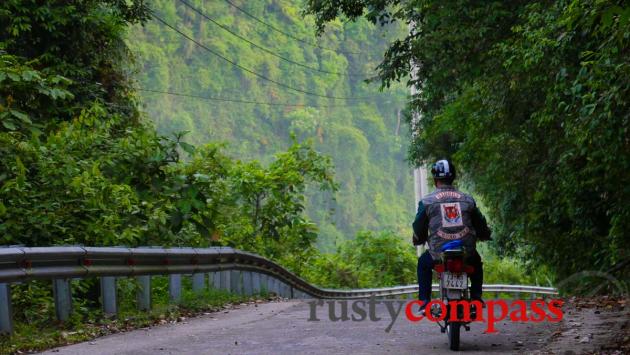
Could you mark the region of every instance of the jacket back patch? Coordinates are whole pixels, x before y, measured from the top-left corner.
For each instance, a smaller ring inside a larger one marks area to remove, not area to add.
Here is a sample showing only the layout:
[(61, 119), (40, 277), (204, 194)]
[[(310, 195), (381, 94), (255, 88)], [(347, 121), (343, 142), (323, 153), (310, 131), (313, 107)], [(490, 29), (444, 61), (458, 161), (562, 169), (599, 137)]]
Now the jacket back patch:
[(461, 207), (459, 202), (452, 203), (444, 203), (440, 204), (441, 213), (442, 219), (442, 227), (459, 227), (464, 225), (463, 223), (462, 216)]

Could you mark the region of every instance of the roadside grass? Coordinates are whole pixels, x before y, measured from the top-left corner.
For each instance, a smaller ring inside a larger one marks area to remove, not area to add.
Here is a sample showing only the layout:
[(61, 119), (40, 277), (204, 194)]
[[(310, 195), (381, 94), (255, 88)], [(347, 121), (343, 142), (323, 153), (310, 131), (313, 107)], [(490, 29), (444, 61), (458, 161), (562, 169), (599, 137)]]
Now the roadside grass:
[(553, 286), (553, 274), (547, 267), (540, 265), (527, 265), (522, 261), (517, 259), (506, 257), (500, 257), (491, 249), (487, 245), (483, 244), (478, 246), (478, 250), (482, 258), (484, 274), (484, 284), (502, 284), (525, 285), (532, 285), (548, 287)]
[[(118, 279), (118, 313), (116, 317), (107, 317), (98, 307), (98, 299), (94, 300), (73, 297), (73, 311), (68, 321), (60, 322), (55, 320), (53, 301), (49, 285), (39, 281), (16, 286), (12, 298), (24, 308), (24, 300), (29, 298), (28, 309), (21, 308), (19, 313), (14, 314), (14, 333), (10, 336), (0, 334), (0, 354), (16, 354), (33, 352), (86, 341), (106, 335), (157, 325), (180, 322), (194, 316), (215, 312), (228, 308), (232, 305), (262, 299), (270, 299), (267, 293), (250, 296), (241, 296), (222, 290), (208, 288), (200, 292), (192, 292), (190, 278), (183, 278), (181, 300), (177, 303), (169, 302), (167, 277), (157, 276), (152, 279), (152, 307), (150, 311), (139, 311), (136, 307), (136, 292), (138, 285), (134, 279)], [(80, 293), (90, 286), (90, 280), (78, 280), (72, 282), (73, 292)], [(39, 301), (31, 303), (31, 298)]]

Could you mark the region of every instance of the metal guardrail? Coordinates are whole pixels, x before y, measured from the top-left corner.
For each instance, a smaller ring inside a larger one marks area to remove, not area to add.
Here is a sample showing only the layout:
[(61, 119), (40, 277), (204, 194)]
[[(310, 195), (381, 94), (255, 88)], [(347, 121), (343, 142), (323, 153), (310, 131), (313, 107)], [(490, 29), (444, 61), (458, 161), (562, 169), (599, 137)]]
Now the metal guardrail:
[[(418, 291), (418, 285), (401, 286), (382, 288), (343, 290), (320, 288), (311, 284), (279, 265), (258, 255), (226, 247), (204, 248), (162, 248), (150, 247), (134, 248), (112, 247), (74, 247), (36, 247), (32, 248), (16, 247), (0, 248), (0, 333), (12, 332), (10, 283), (52, 279), (57, 318), (62, 321), (68, 319), (72, 307), (70, 279), (100, 277), (101, 287), (101, 301), (104, 313), (113, 315), (117, 313), (116, 277), (137, 277), (141, 287), (138, 293), (138, 308), (147, 310), (151, 307), (150, 291), (151, 287), (151, 275), (169, 275), (169, 296), (175, 302), (181, 298), (181, 275), (192, 275), (194, 290), (201, 290), (206, 287), (206, 274), (211, 286), (249, 295), (261, 292), (273, 292), (285, 298), (304, 298), (351, 299), (375, 297), (392, 297), (411, 294)], [(548, 287), (509, 285), (484, 285), (484, 292), (504, 293), (526, 293), (534, 295), (556, 295), (558, 290)], [(438, 285), (433, 285), (433, 291), (438, 291)]]

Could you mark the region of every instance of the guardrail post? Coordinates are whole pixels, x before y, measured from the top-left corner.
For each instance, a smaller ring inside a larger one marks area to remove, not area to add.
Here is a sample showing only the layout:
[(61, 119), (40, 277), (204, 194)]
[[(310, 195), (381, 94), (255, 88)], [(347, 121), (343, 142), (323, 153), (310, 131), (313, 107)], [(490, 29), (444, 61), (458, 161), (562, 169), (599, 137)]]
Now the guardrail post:
[(268, 275), (266, 274), (261, 274), (260, 277), (260, 292), (263, 293), (268, 293), (269, 291), (268, 279)]
[(236, 293), (243, 296), (244, 292), (243, 273), (243, 272), (239, 270), (235, 272), (237, 276), (235, 277), (236, 281)]
[(202, 292), (205, 288), (205, 274), (203, 273), (195, 273), (193, 274), (192, 287), (194, 292)]
[(53, 291), (55, 307), (56, 314), (57, 320), (62, 321), (68, 321), (72, 308), (71, 288), (69, 279), (53, 279)]
[(180, 302), (181, 298), (181, 275), (179, 274), (170, 274), (169, 277), (169, 296), (171, 301), (176, 303)]
[(243, 279), (243, 286), (244, 294), (250, 297), (253, 293), (252, 289), (252, 272), (248, 271), (244, 271), (243, 273), (242, 271)]
[(290, 298), (290, 294), (289, 285), (283, 282), (282, 283), (281, 285), (282, 289), (282, 294), (284, 298)]
[(211, 288), (218, 289), (220, 288), (220, 272), (215, 272), (209, 272), (208, 275), (209, 281), (209, 285)]
[(271, 293), (276, 293), (275, 286), (275, 279), (273, 276), (269, 276), (267, 282), (268, 288), (268, 292)]
[(270, 275), (267, 275), (267, 283), (266, 281), (267, 288), (267, 292), (270, 293), (275, 292), (274, 289), (274, 277)]
[(220, 287), (221, 289), (229, 291), (231, 288), (231, 272), (228, 270), (222, 270), (224, 271), (220, 271)]
[(107, 315), (117, 315), (117, 296), (116, 277), (100, 277), (101, 294), (102, 304), (103, 313)]
[(143, 275), (137, 277), (138, 282), (139, 284), (139, 288), (137, 294), (137, 305), (139, 310), (147, 311), (151, 309), (151, 275)]
[(238, 294), (242, 294), (242, 282), (241, 278), (242, 274), (240, 270), (231, 270), (230, 281), (230, 291), (233, 293)]
[(11, 299), (10, 284), (4, 283), (0, 283), (0, 334), (11, 334), (13, 331), (12, 316)]
[(279, 284), (279, 292), (281, 297), (286, 298), (286, 284), (285, 286), (284, 282), (280, 281)]
[(257, 272), (253, 272), (252, 275), (252, 288), (253, 293), (258, 294), (262, 293), (261, 292), (261, 274)]
[(267, 282), (268, 288), (268, 292), (271, 293), (275, 293), (277, 292), (275, 288), (275, 279), (273, 276), (269, 276)]
[(281, 296), (280, 293), (280, 283), (278, 279), (274, 277), (272, 280), (273, 287), (272, 285), (273, 292), (277, 295), (275, 296)]

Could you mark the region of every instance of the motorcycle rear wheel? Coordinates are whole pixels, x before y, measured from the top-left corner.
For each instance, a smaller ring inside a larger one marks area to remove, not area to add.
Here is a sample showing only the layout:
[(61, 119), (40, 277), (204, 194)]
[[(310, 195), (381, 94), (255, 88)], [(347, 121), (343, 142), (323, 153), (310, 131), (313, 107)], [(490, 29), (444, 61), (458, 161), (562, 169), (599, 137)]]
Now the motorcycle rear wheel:
[(460, 332), (461, 324), (457, 322), (450, 323), (450, 321), (447, 325), (447, 331), (449, 346), (450, 350), (457, 351), (459, 350), (460, 342)]

